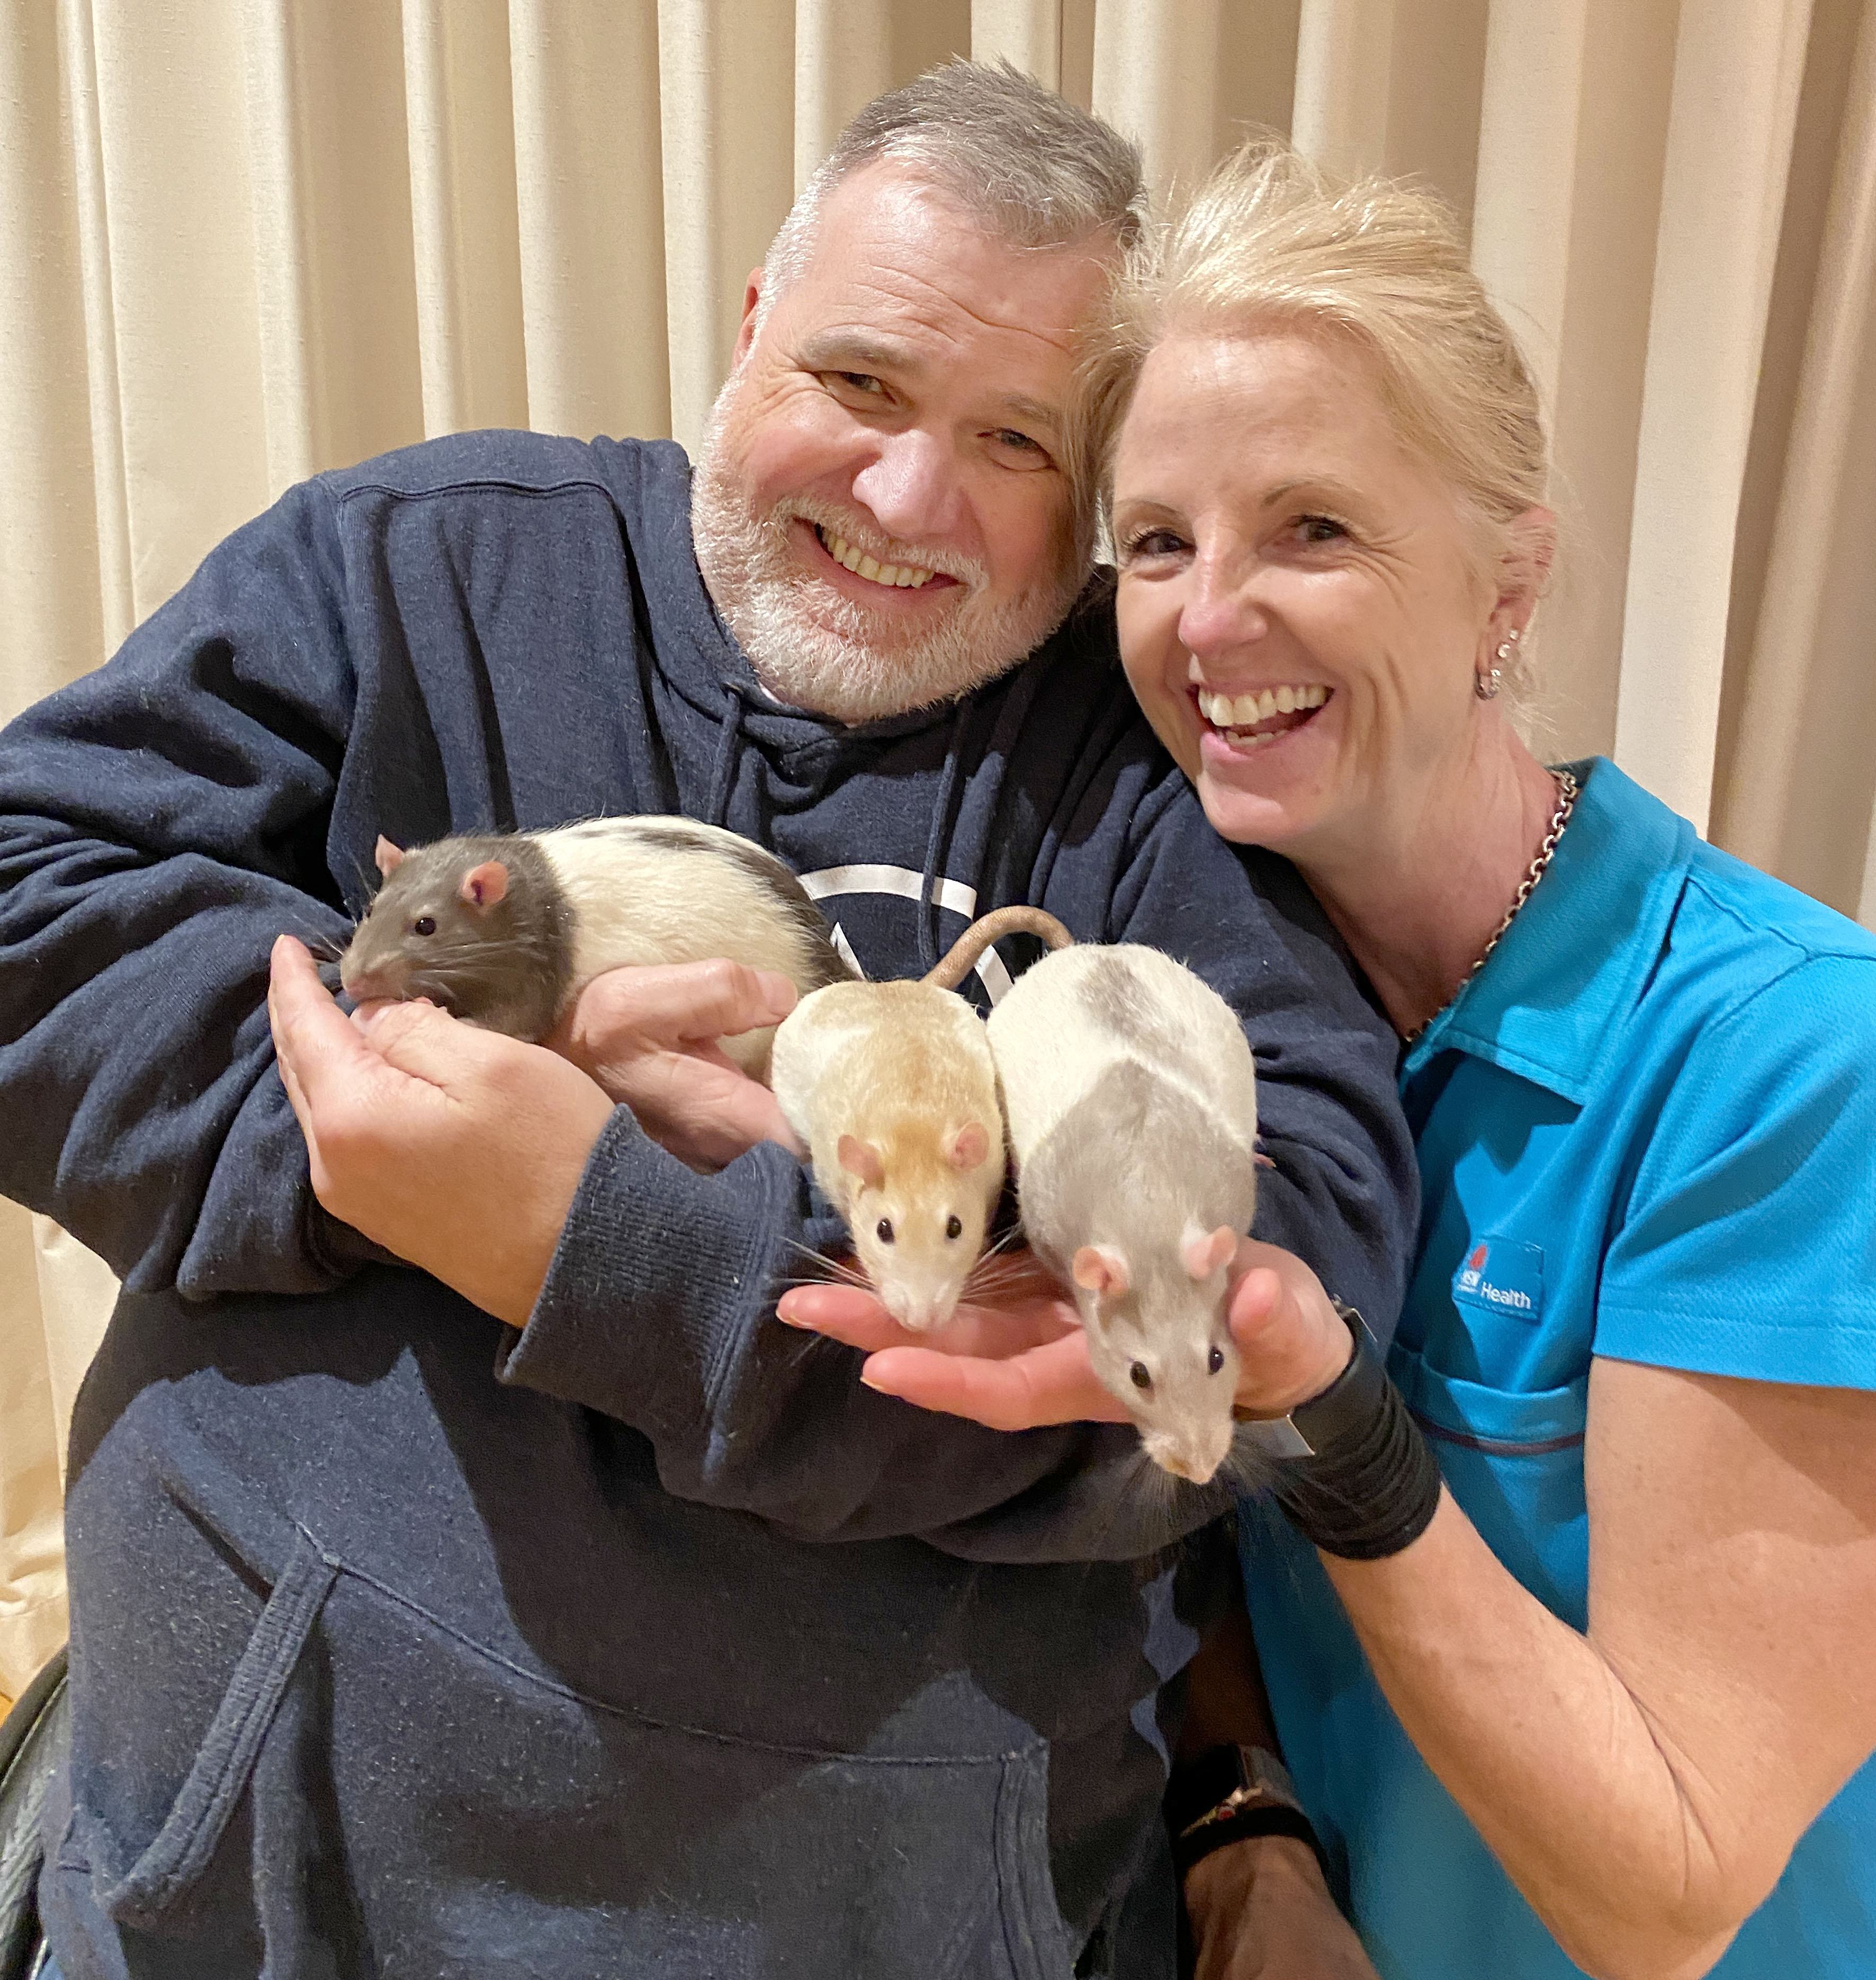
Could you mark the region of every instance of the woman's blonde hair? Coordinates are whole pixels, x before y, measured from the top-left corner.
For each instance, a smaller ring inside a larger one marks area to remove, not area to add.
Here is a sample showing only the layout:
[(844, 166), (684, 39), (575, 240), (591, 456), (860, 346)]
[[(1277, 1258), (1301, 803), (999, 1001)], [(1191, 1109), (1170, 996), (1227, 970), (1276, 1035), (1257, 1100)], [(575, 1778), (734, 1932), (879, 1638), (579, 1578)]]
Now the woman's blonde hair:
[(1461, 232), (1452, 211), (1432, 193), (1379, 177), (1340, 184), (1306, 161), (1282, 138), (1254, 137), (1214, 170), (1169, 231), (1136, 253), (1115, 281), (1106, 315), (1091, 336), (1083, 371), (1086, 457), (1107, 502), (1117, 434), (1148, 353), (1168, 335), (1185, 330), (1235, 334), (1269, 328), (1326, 329), (1356, 339), (1375, 359), (1388, 409), (1399, 438), (1445, 478), (1494, 558), (1509, 545), (1505, 526), (1545, 498), (1549, 463), (1535, 386), (1514, 337), (1469, 267)]

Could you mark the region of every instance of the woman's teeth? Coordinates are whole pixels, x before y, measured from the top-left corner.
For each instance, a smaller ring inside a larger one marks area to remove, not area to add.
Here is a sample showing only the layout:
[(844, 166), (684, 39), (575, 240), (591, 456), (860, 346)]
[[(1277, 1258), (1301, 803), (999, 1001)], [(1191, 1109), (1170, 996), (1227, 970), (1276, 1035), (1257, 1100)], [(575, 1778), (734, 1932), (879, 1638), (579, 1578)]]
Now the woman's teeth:
[(823, 546), (837, 563), (866, 580), (893, 587), (916, 588), (926, 584), (935, 573), (930, 569), (892, 564), (881, 565), (826, 529), (817, 525), (817, 533)]
[(1294, 686), (1286, 685), (1235, 696), (1199, 689), (1196, 698), (1200, 713), (1211, 725), (1221, 729), (1246, 729), (1280, 715), (1309, 712), (1325, 704), (1330, 690), (1321, 683)]

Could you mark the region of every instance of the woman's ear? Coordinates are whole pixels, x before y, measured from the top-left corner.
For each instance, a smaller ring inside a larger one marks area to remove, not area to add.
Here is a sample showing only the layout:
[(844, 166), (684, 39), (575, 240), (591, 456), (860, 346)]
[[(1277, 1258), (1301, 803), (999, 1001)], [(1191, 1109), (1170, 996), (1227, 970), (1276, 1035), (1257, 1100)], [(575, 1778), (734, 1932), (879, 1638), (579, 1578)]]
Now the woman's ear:
[(1545, 590), (1555, 551), (1558, 531), (1556, 514), (1547, 507), (1534, 504), (1512, 520), (1506, 528), (1505, 541), (1497, 563), (1498, 593), (1494, 620), (1523, 629)]

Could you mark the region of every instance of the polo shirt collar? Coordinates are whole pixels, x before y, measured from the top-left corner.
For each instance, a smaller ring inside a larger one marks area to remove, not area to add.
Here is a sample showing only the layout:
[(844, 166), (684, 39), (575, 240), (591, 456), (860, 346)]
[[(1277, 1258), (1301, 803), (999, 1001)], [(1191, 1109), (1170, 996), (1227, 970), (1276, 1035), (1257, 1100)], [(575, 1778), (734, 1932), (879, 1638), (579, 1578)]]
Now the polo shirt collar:
[(1612, 762), (1600, 757), (1571, 766), (1582, 786), (1551, 865), (1485, 965), (1413, 1045), (1401, 1067), (1403, 1080), (1417, 1072), (1436, 1051), (1455, 1049), (1502, 1066), (1580, 1105), (1595, 1086), (1597, 1062), (1635, 1005), (1668, 932), (1697, 842), (1692, 827), (1628, 779)]

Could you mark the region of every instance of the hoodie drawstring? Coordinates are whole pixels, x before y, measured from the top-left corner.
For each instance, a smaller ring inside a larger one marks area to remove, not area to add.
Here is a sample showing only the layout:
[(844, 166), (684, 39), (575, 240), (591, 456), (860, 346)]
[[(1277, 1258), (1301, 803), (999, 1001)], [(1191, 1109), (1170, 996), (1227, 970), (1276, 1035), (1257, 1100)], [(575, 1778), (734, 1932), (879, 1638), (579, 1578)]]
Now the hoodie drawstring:
[(723, 682), (727, 704), (721, 724), (716, 757), (713, 763), (705, 822), (724, 828), (734, 778), (738, 746), (740, 741), (747, 706), (743, 692), (737, 683)]
[(941, 859), (952, 830), (951, 812), (958, 785), (963, 733), (970, 702), (966, 698), (958, 703), (934, 804), (920, 884), (920, 900), (917, 924), (921, 970), (929, 972), (940, 960), (938, 936), (940, 909), (936, 897)]

